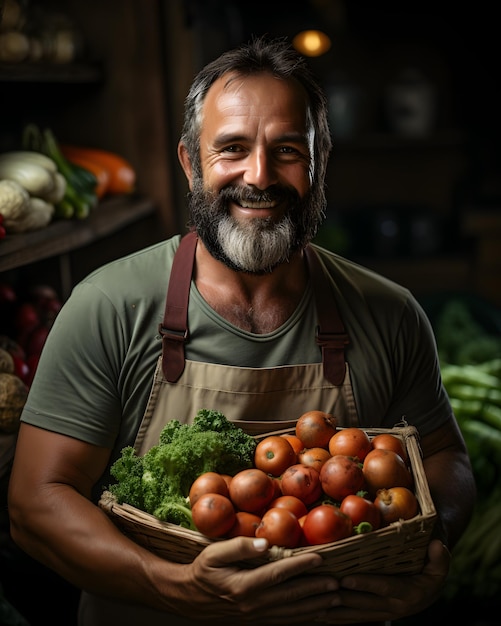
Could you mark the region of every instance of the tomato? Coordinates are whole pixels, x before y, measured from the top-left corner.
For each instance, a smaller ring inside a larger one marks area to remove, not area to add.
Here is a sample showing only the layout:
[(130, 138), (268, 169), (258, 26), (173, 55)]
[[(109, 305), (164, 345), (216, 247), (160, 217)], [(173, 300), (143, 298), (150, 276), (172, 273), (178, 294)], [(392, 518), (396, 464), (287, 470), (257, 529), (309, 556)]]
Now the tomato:
[(320, 470), (325, 461), (331, 457), (329, 451), (324, 448), (318, 447), (312, 448), (306, 448), (301, 451), (298, 456), (298, 461), (305, 466), (312, 467), (318, 471)]
[(235, 523), (227, 533), (225, 537), (229, 538), (239, 536), (245, 536), (254, 537), (257, 528), (261, 521), (261, 517), (255, 514), (242, 511), (237, 511), (235, 517)]
[(351, 519), (336, 506), (329, 504), (321, 504), (311, 509), (308, 513), (303, 524), (303, 534), (308, 545), (316, 545), (340, 540), (348, 537), (352, 534), (353, 526)]
[(227, 486), (229, 490), (229, 485), (233, 477), (231, 475), (227, 474), (221, 474), (221, 475), (225, 481), (227, 485)]
[(281, 478), (279, 477), (272, 477), (271, 476), (274, 489), (274, 493), (273, 498), (277, 498), (281, 496), (282, 495), (281, 484)]
[(331, 414), (318, 410), (312, 410), (301, 415), (296, 422), (295, 431), (296, 436), (303, 442), (304, 446), (309, 448), (316, 447), (320, 447), (327, 448), (330, 438), (336, 433), (337, 421), (336, 417)]
[(352, 519), (353, 526), (357, 526), (363, 522), (367, 522), (371, 524), (372, 530), (376, 530), (381, 527), (382, 520), (379, 508), (370, 500), (357, 494), (350, 494), (343, 499), (340, 505), (340, 510)]
[(232, 503), (227, 497), (217, 493), (207, 493), (200, 496), (192, 508), (192, 515), (193, 521), (198, 531), (210, 538), (216, 538), (225, 536), (235, 523), (236, 517), (236, 513)]
[(387, 524), (400, 520), (406, 520), (411, 518), (418, 514), (419, 507), (417, 499), (413, 491), (405, 487), (393, 487), (388, 489), (380, 489), (377, 493), (374, 503), (380, 511), (383, 522)]
[(372, 438), (371, 443), (373, 449), (381, 449), (392, 450), (398, 454), (407, 464), (408, 460), (408, 456), (406, 448), (404, 443), (401, 439), (396, 436), (389, 433), (381, 433)]
[(365, 484), (364, 476), (361, 465), (357, 461), (350, 457), (343, 455), (334, 455), (324, 463), (320, 471), (320, 480), (323, 491), (329, 496), (335, 500), (340, 501), (348, 495), (355, 494), (364, 488)]
[(191, 506), (193, 506), (200, 496), (207, 493), (218, 493), (229, 498), (229, 491), (228, 486), (223, 476), (215, 472), (205, 472), (196, 478), (191, 487), (189, 493), (189, 498)]
[(244, 511), (257, 514), (261, 514), (275, 496), (275, 490), (274, 479), (260, 469), (254, 468), (239, 471), (232, 479), (229, 486), (230, 499), (238, 510)]
[(295, 464), (287, 469), (282, 476), (281, 481), (282, 491), (283, 495), (294, 495), (304, 502), (307, 506), (313, 503), (321, 497), (322, 493), (322, 487), (320, 481), (320, 473), (313, 468), (300, 464)]
[(412, 475), (401, 457), (394, 451), (375, 448), (369, 452), (364, 461), (363, 466), (363, 472), (369, 493), (374, 497), (378, 489), (388, 488), (398, 486), (412, 488), (413, 484), (413, 480)]
[(284, 508), (292, 512), (298, 519), (307, 514), (308, 510), (306, 504), (301, 500), (297, 497), (292, 495), (282, 495), (275, 499), (269, 504), (268, 508)]
[(302, 529), (296, 516), (290, 511), (284, 508), (275, 507), (267, 510), (264, 514), (259, 525), (256, 529), (255, 536), (261, 538), (266, 538), (270, 544), (287, 548), (294, 548), (298, 546), (302, 537)]
[(269, 435), (257, 443), (254, 455), (254, 466), (259, 469), (275, 477), (279, 476), (291, 465), (295, 464), (297, 459), (296, 454), (291, 444), (283, 437), (279, 435)]
[(363, 429), (355, 427), (350, 427), (339, 430), (330, 439), (328, 447), (329, 451), (332, 456), (340, 454), (352, 457), (357, 459), (362, 462), (368, 453), (372, 448), (371, 440), (367, 434)]
[(281, 436), (286, 439), (290, 443), (297, 455), (303, 450), (305, 446), (304, 445), (302, 441), (296, 435), (290, 434), (283, 434), (279, 436)]

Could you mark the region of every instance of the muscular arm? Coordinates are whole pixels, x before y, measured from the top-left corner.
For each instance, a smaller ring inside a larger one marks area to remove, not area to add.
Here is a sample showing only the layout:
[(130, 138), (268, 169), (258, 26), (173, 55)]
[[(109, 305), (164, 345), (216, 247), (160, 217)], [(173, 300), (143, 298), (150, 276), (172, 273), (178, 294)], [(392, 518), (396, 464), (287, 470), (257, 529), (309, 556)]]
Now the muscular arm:
[(56, 571), (76, 586), (91, 591), (105, 591), (112, 596), (120, 595), (155, 606), (160, 605), (152, 584), (148, 585), (149, 571), (157, 559), (121, 534), (103, 512), (90, 501), (91, 490), (101, 474), (109, 457), (109, 450), (91, 445), (81, 441), (22, 423), (19, 436), (9, 489), (9, 507), (12, 537), (27, 553)]
[(472, 513), (475, 501), (476, 491), (475, 483), (465, 445), (458, 427), (455, 421), (451, 420), (436, 430), (422, 438), (420, 443), (423, 454), (423, 464), (432, 496), (440, 521), (437, 530), (437, 535), (447, 546), (451, 551), (466, 528)]
[(250, 538), (242, 537), (215, 543), (207, 548), (189, 565), (176, 564), (157, 557), (125, 537), (114, 525), (103, 511), (90, 501), (91, 489), (99, 479), (109, 459), (109, 450), (29, 425), (21, 425), (9, 490), (9, 507), (12, 537), (19, 546), (36, 559), (48, 566), (79, 588), (128, 603), (139, 603), (171, 613), (180, 613), (190, 618), (216, 619), (222, 623), (238, 623), (247, 616), (270, 623), (298, 623), (324, 611), (330, 606), (337, 583), (329, 576), (300, 575), (323, 562), (318, 555), (313, 554), (275, 561), (254, 569), (239, 569), (235, 562), (258, 556), (267, 546)]

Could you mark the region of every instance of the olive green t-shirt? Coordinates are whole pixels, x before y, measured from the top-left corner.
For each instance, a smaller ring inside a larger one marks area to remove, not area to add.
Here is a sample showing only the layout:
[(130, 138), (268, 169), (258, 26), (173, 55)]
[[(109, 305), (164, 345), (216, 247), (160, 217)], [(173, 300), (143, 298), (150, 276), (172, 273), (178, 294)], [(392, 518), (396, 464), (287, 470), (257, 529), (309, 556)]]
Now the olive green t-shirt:
[[(125, 445), (132, 445), (145, 410), (161, 345), (158, 325), (162, 321), (171, 264), (180, 239), (178, 235), (166, 241), (112, 262), (95, 271), (77, 285), (60, 312), (48, 337), (22, 416), (25, 422), (113, 450), (111, 463)], [(404, 417), (424, 435), (451, 418), (451, 409), (441, 381), (434, 337), (428, 319), (408, 290), (336, 254), (317, 248), (331, 278), (340, 313), (350, 338), (346, 352), (361, 426), (391, 428)], [(315, 340), (317, 318), (312, 288), (307, 289), (296, 311), (285, 324), (272, 333), (258, 335), (242, 331), (226, 321), (208, 306), (192, 282), (188, 317), (189, 333), (186, 354), (188, 359), (244, 367), (269, 367), (281, 365), (320, 362), (321, 354)], [(169, 419), (187, 417), (172, 415)]]

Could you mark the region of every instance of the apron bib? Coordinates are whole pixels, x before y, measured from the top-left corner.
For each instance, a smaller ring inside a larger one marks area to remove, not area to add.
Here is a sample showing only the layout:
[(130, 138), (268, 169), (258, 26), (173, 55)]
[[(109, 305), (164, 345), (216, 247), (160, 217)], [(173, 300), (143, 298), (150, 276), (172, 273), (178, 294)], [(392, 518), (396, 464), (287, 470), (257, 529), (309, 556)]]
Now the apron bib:
[[(218, 410), (250, 434), (257, 434), (293, 428), (298, 417), (308, 410), (322, 410), (335, 415), (342, 426), (358, 426), (359, 422), (348, 367), (344, 357), (344, 349), (348, 341), (330, 286), (320, 262), (313, 249), (306, 247), (306, 256), (313, 285), (319, 319), (316, 340), (322, 352), (322, 363), (266, 368), (237, 367), (185, 360), (184, 345), (189, 337), (187, 318), (189, 295), (197, 238), (192, 231), (182, 239), (173, 262), (166, 301), (164, 320), (159, 329), (162, 336), (162, 355), (158, 360), (148, 404), (133, 446), (139, 455), (143, 455), (156, 444), (163, 426), (173, 418), (186, 423), (191, 421), (199, 408)], [(141, 607), (128, 606), (83, 592), (79, 612), (79, 626), (108, 626), (115, 623), (125, 626), (193, 626), (207, 622), (198, 622), (186, 618)]]
[(220, 411), (250, 434), (259, 434), (293, 427), (298, 417), (307, 410), (321, 410), (336, 415), (339, 425), (348, 426), (359, 425), (348, 365), (345, 361), (344, 349), (349, 341), (324, 270), (312, 247), (306, 247), (306, 257), (313, 286), (319, 319), (316, 340), (322, 352), (322, 362), (318, 363), (268, 368), (245, 368), (186, 360), (183, 347), (190, 336), (187, 321), (190, 288), (197, 242), (196, 233), (190, 232), (182, 238), (173, 262), (166, 301), (164, 320), (158, 329), (162, 336), (162, 355), (158, 360), (148, 404), (134, 444), (136, 451), (142, 455), (157, 443), (162, 428), (171, 419), (177, 419), (181, 422), (191, 422), (198, 409), (211, 409)]

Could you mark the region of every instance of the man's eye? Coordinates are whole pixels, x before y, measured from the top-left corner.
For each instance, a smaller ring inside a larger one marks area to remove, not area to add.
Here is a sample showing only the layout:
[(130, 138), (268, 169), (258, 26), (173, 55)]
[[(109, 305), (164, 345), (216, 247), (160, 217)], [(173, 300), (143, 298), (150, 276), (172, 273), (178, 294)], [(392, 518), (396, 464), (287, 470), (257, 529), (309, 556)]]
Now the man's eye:
[(237, 145), (229, 145), (231, 146), (226, 146), (221, 150), (224, 152), (229, 152), (236, 153), (241, 151), (241, 147)]

